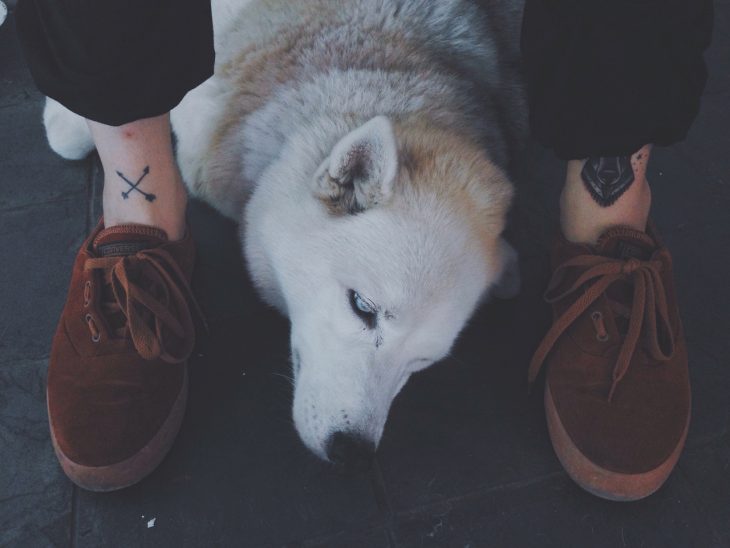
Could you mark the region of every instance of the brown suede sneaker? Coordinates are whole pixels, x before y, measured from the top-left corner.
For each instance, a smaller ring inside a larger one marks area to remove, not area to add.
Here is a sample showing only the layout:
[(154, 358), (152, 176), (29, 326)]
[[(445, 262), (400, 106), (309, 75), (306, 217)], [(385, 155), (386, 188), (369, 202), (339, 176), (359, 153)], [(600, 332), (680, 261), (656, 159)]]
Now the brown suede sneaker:
[(182, 241), (169, 242), (164, 231), (145, 225), (116, 226), (105, 230), (101, 221), (77, 254), (67, 299), (52, 345), (47, 383), (47, 400), (52, 443), (62, 467), (71, 480), (83, 488), (95, 491), (111, 491), (136, 483), (156, 467), (170, 448), (181, 424), (187, 399), (186, 361), (194, 345), (194, 325), (190, 309), (198, 310), (189, 287), (194, 261), (194, 246), (189, 230)]
[(675, 466), (686, 439), (690, 416), (690, 393), (686, 348), (674, 290), (671, 257), (651, 225), (647, 234), (625, 227), (615, 227), (604, 233), (596, 246), (572, 244), (560, 237), (552, 252), (553, 276), (546, 293), (546, 300), (553, 305), (554, 323), (534, 355), (529, 370), (529, 381), (534, 382), (544, 362), (548, 366), (545, 390), (545, 408), (552, 444), (564, 468), (581, 487), (598, 496), (613, 500), (635, 500), (648, 496), (661, 486)]

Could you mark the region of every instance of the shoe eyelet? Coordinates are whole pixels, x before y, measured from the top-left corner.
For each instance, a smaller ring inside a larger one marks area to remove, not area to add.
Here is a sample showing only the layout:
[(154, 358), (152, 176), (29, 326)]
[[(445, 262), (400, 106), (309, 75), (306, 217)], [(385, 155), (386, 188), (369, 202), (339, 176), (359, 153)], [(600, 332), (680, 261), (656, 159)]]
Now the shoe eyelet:
[(91, 283), (90, 281), (86, 281), (84, 288), (84, 307), (88, 307), (90, 303), (91, 299)]
[(91, 314), (86, 314), (85, 319), (89, 328), (91, 332), (91, 338), (92, 342), (97, 343), (100, 341), (101, 336), (100, 332), (97, 327), (93, 317)]
[(609, 339), (609, 335), (604, 322), (602, 313), (599, 311), (593, 311), (590, 316), (596, 330), (596, 339), (600, 342), (607, 342)]

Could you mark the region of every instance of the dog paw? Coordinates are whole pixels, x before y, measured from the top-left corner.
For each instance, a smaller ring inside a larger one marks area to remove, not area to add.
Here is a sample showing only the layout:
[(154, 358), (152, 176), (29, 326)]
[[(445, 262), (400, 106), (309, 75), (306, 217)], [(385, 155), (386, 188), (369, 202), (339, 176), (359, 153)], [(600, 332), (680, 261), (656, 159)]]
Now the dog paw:
[(47, 139), (52, 150), (65, 159), (74, 160), (84, 159), (94, 148), (94, 144), (86, 120), (82, 117), (72, 112), (56, 101), (47, 97), (43, 115), (43, 120), (46, 131)]
[(501, 277), (492, 290), (492, 295), (501, 299), (508, 299), (516, 297), (520, 293), (521, 285), (521, 278), (518, 254), (514, 248), (502, 238), (500, 244), (504, 265)]

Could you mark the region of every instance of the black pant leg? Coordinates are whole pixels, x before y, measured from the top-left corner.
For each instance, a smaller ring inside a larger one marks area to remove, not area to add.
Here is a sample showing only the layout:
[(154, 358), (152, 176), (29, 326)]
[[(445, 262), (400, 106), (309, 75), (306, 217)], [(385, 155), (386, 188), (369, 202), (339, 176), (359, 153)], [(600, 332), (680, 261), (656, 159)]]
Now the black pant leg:
[(702, 54), (710, 43), (713, 13), (712, 0), (527, 0), (523, 20), (522, 49), (527, 79), (532, 134), (543, 144), (552, 149), (563, 159), (575, 159), (590, 156), (614, 156), (631, 154), (646, 143), (669, 145), (684, 138), (699, 109), (699, 101), (707, 76)]
[(213, 31), (210, 0), (19, 0), (16, 15), (20, 38), (30, 70), (39, 89), (71, 110), (89, 119), (115, 126), (168, 112), (193, 88), (212, 75), (214, 63)]

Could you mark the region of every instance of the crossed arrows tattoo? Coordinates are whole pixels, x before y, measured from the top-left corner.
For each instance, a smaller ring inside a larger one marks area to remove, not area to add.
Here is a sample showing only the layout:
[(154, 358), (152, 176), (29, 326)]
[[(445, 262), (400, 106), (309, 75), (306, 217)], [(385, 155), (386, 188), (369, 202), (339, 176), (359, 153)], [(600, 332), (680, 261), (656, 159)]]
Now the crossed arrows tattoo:
[(149, 166), (144, 168), (144, 169), (139, 179), (134, 184), (128, 179), (120, 171), (116, 171), (117, 175), (125, 181), (130, 187), (127, 191), (123, 191), (121, 194), (124, 200), (128, 199), (130, 193), (135, 190), (144, 196), (145, 200), (152, 203), (156, 198), (156, 194), (148, 193), (140, 189), (139, 186), (141, 182), (150, 171)]

